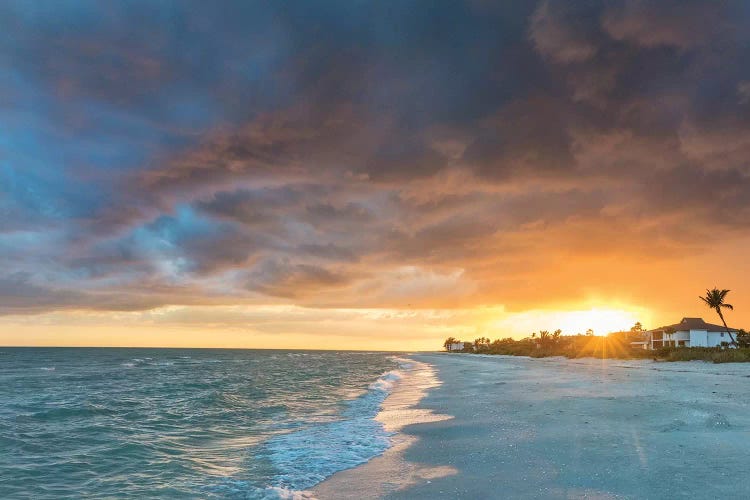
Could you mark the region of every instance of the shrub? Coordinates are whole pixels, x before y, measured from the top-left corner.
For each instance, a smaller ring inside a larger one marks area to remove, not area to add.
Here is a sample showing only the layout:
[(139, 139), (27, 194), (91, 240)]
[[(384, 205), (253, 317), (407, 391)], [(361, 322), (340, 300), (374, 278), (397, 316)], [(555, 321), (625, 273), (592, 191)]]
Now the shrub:
[(578, 336), (563, 336), (553, 342), (542, 343), (534, 339), (524, 339), (516, 341), (509, 338), (494, 341), (485, 352), (492, 354), (523, 356), (538, 358), (554, 356), (564, 356), (570, 358), (583, 358), (587, 357), (621, 359), (657, 359), (671, 362), (676, 361), (691, 361), (695, 360), (708, 361), (716, 363), (739, 362), (750, 362), (750, 348), (731, 349), (718, 347), (663, 347), (654, 351), (641, 349), (634, 349), (626, 342), (618, 338), (577, 335)]
[(717, 363), (738, 362), (750, 362), (750, 349), (745, 348), (733, 349), (714, 347), (683, 347), (677, 348), (672, 347), (659, 349), (655, 353), (657, 358), (672, 362), (675, 361), (693, 361), (697, 360)]

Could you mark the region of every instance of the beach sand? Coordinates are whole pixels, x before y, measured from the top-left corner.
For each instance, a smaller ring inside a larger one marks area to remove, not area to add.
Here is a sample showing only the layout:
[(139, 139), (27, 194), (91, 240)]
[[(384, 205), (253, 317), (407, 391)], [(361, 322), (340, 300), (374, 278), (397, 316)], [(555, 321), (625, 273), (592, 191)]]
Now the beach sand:
[(695, 498), (750, 498), (750, 482), (744, 478), (750, 463), (750, 364), (709, 364), (702, 362), (669, 363), (646, 361), (508, 357), (452, 354), (421, 354), (410, 357), (433, 368), (439, 382), (426, 376), (421, 393), (412, 387), (402, 388), (402, 402), (387, 402), (385, 410), (395, 410), (394, 445), (386, 453), (357, 468), (338, 473), (312, 490), (318, 499), (390, 498), (409, 499), (460, 498), (474, 499), (497, 498), (641, 498), (658, 499)]

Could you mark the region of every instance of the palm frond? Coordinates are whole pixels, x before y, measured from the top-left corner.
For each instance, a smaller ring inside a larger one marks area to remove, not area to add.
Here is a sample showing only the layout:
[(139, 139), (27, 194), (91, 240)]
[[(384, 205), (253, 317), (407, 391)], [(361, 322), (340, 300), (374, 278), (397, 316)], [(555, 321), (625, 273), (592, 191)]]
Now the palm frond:
[(724, 307), (724, 300), (726, 296), (730, 290), (725, 289), (720, 291), (717, 287), (711, 290), (707, 289), (705, 297), (699, 297), (707, 306), (718, 311), (722, 307)]

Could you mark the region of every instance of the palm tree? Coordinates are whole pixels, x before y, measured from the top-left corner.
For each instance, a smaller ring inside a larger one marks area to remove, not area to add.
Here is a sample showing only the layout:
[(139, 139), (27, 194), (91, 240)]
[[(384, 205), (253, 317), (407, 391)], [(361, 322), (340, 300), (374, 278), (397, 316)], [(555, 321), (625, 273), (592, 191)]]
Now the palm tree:
[(733, 311), (733, 306), (723, 301), (730, 290), (720, 290), (717, 288), (714, 289), (705, 291), (707, 292), (705, 297), (702, 296), (698, 297), (710, 308), (716, 311), (719, 316), (731, 339), (732, 345), (737, 346), (735, 339), (728, 327), (722, 312), (722, 307)]
[(559, 328), (552, 333), (552, 339), (554, 343), (558, 343), (562, 332)]
[(485, 337), (481, 337), (474, 340), (474, 344), (476, 349), (478, 350), (482, 350), (488, 348), (490, 343), (490, 339)]
[(541, 344), (546, 344), (549, 339), (550, 339), (550, 335), (548, 331), (542, 329), (539, 333), (539, 339)]

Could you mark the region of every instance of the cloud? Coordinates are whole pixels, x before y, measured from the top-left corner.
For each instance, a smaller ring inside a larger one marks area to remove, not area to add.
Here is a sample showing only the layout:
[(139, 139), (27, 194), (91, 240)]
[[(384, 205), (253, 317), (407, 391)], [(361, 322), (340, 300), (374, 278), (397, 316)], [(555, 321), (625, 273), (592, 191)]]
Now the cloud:
[(530, 19), (530, 37), (535, 47), (540, 53), (558, 63), (581, 63), (589, 60), (594, 57), (599, 49), (595, 41), (591, 39), (590, 32), (591, 25), (583, 18), (584, 12), (580, 12), (569, 2), (556, 2), (542, 1)]
[(76, 291), (57, 288), (47, 288), (31, 282), (32, 276), (23, 272), (17, 272), (0, 278), (0, 293), (3, 297), (2, 312), (6, 313), (41, 310), (50, 307), (59, 307), (77, 303), (85, 299), (84, 295)]
[(614, 40), (627, 41), (648, 48), (663, 46), (688, 49), (714, 41), (717, 36), (722, 36), (732, 25), (730, 2), (715, 3), (700, 1), (674, 1), (648, 2), (640, 0), (619, 1), (605, 12), (601, 25)]
[(748, 222), (750, 131), (748, 115), (747, 22), (750, 12), (742, 2), (543, 1), (493, 5), (478, 3), (363, 5), (341, 2), (312, 6), (226, 4), (222, 10), (204, 2), (177, 4), (134, 3), (129, 7), (63, 3), (45, 11), (10, 2), (0, 7), (0, 103), (0, 120), (6, 125), (0, 149), (0, 260), (7, 271), (0, 292), (8, 311), (151, 309), (162, 305), (279, 303), (321, 308), (476, 307), (489, 304), (536, 308), (585, 298), (595, 292), (661, 300), (642, 284), (661, 265), (710, 256), (715, 241), (738, 246)]
[(564, 176), (572, 167), (571, 141), (569, 135), (568, 119), (572, 116), (560, 107), (565, 104), (545, 96), (537, 98), (528, 98), (522, 101), (509, 104), (497, 114), (484, 122), (474, 141), (466, 148), (463, 157), (468, 164), (476, 165), (479, 176), (493, 180), (511, 179), (517, 177), (539, 176), (560, 174)]
[(750, 100), (750, 81), (745, 81), (737, 83), (737, 92), (739, 99), (740, 104), (747, 104)]
[(272, 296), (287, 298), (300, 298), (312, 295), (324, 289), (341, 288), (352, 282), (352, 277), (342, 272), (311, 264), (295, 264), (285, 259), (270, 259), (261, 263), (252, 270), (248, 278), (247, 288), (253, 291), (257, 291)]

